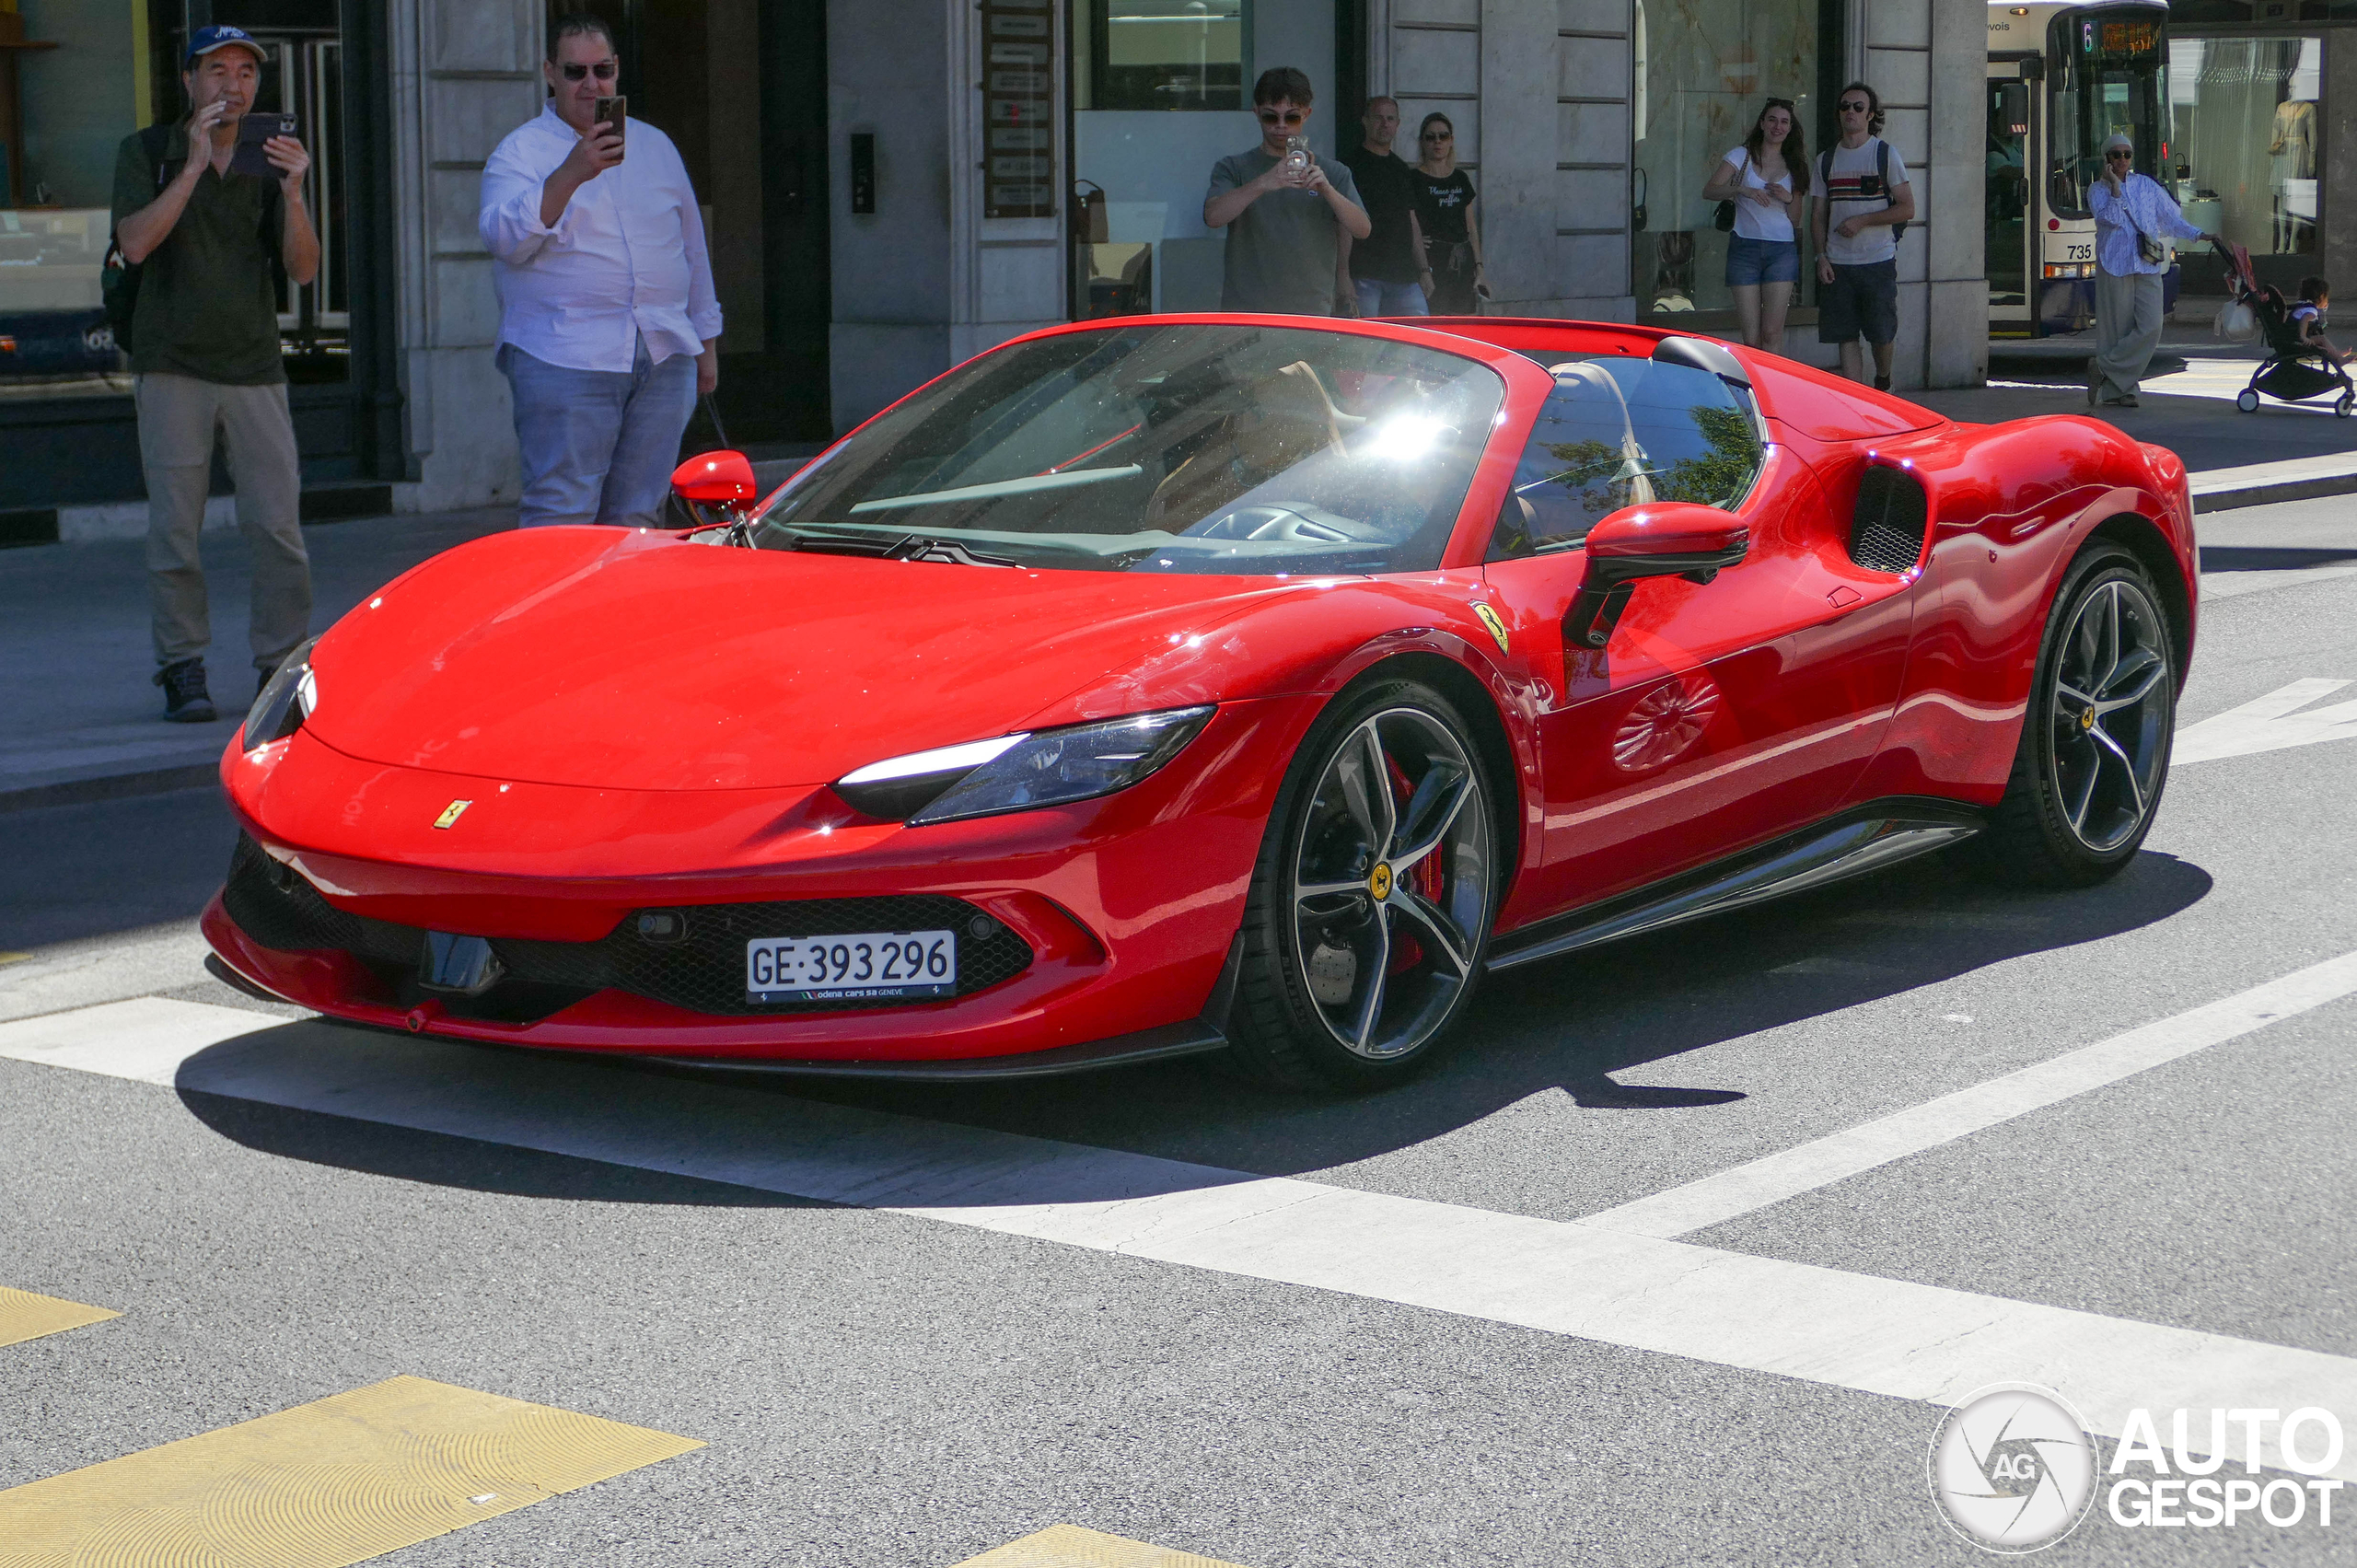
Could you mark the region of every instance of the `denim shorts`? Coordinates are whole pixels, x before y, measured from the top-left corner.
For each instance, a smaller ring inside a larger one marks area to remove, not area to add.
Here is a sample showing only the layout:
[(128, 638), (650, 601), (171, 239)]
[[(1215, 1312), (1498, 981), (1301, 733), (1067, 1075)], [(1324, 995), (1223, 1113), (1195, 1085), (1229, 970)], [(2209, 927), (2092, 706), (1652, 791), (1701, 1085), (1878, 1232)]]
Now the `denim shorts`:
[(1730, 237), (1725, 267), (1725, 283), (1730, 287), (1759, 285), (1765, 283), (1796, 283), (1799, 273), (1798, 247), (1794, 241), (1762, 240), (1736, 235)]

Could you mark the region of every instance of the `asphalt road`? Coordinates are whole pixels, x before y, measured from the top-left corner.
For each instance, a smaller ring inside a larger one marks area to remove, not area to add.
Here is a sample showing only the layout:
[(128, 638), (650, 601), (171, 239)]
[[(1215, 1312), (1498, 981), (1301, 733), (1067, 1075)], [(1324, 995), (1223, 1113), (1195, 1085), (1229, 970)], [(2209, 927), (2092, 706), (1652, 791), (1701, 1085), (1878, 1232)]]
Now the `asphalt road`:
[[(1936, 1404), (1884, 1391), (1831, 1351), (1787, 1373), (1764, 1369), (1745, 1314), (1695, 1335), (1678, 1291), (1617, 1304), (1593, 1333), (1536, 1329), (1508, 1307), (1441, 1309), (1403, 1290), (1364, 1293), (1045, 1237), (1065, 1220), (900, 1199), (826, 1202), (724, 1152), (846, 1127), (971, 1163), (1018, 1133), (1077, 1147), (1081, 1202), (1120, 1152), (1372, 1196), (1370, 1213), (1579, 1221), (2182, 1014), (2357, 949), (2357, 734), (2178, 768), (2144, 854), (2112, 884), (2068, 895), (1992, 891), (1936, 862), (1527, 970), (1491, 986), (1457, 1051), (1412, 1087), (1340, 1103), (1266, 1095), (1184, 1065), (999, 1089), (726, 1084), (426, 1048), (282, 1016), (157, 1083), (0, 1058), (0, 1285), (113, 1308), (122, 1316), (0, 1349), (0, 1489), (52, 1476), (406, 1374), (688, 1436), (706, 1446), (401, 1550), (401, 1563), (949, 1565), (1061, 1521), (1252, 1568), (1354, 1564), (1980, 1562), (1941, 1519), (1924, 1483)], [(2327, 1388), (2357, 1354), (2357, 1171), (2351, 1162), (2357, 996), (2323, 1005), (1679, 1237), (1692, 1253), (1827, 1299), (2061, 1307), (2216, 1376), (2234, 1340)], [(259, 1015), (263, 1009), (204, 977), (192, 917), (225, 865), (234, 830), (207, 790), (0, 816), (0, 1020), (48, 1017), (143, 996)], [(2303, 680), (2357, 681), (2357, 503), (2328, 500), (2205, 517), (2208, 604), (2180, 731)], [(2343, 1563), (2355, 1497), (2331, 1526), (2124, 1528), (2097, 1509), (2047, 1562)], [(1937, 1340), (1940, 1320), (1885, 1315), (1885, 1338)], [(343, 1099), (284, 1086), (352, 1063)], [(565, 1120), (585, 1099), (608, 1108), (590, 1143)], [(684, 1128), (678, 1159), (628, 1156)]]

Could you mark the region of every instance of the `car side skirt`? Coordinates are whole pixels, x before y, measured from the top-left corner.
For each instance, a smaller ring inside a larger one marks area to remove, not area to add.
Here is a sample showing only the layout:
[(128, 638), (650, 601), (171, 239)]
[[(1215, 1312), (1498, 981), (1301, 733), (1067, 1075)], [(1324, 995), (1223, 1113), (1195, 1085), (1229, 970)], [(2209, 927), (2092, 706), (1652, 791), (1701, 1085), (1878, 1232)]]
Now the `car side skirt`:
[(1502, 970), (1685, 922), (1724, 913), (1891, 866), (1973, 836), (1986, 822), (1981, 812), (1945, 800), (1899, 796), (1856, 807), (1802, 830), (1628, 894), (1550, 918), (1493, 938), (1486, 969)]

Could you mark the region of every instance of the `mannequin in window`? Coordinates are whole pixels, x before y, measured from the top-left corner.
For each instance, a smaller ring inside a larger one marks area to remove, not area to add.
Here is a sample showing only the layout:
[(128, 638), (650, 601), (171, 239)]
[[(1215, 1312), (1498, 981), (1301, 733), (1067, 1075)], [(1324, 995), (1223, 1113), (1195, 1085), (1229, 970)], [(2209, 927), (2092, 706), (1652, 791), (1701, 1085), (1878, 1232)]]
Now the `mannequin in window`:
[(2270, 145), (2274, 218), (2272, 242), (2277, 254), (2305, 250), (2305, 230), (2314, 218), (2312, 184), (2299, 193), (2303, 199), (2295, 204), (2292, 180), (2309, 181), (2316, 180), (2316, 103), (2312, 100), (2287, 99), (2276, 106)]

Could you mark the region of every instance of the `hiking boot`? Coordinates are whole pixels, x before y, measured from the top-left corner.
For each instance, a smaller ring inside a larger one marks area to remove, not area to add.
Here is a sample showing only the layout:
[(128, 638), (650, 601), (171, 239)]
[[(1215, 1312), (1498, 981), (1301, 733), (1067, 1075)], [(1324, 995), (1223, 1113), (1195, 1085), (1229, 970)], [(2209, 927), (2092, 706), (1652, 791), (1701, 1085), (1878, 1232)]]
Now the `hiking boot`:
[(208, 691), (203, 659), (191, 658), (166, 665), (156, 673), (153, 682), (164, 689), (166, 699), (166, 720), (183, 723), (210, 723), (219, 717)]

